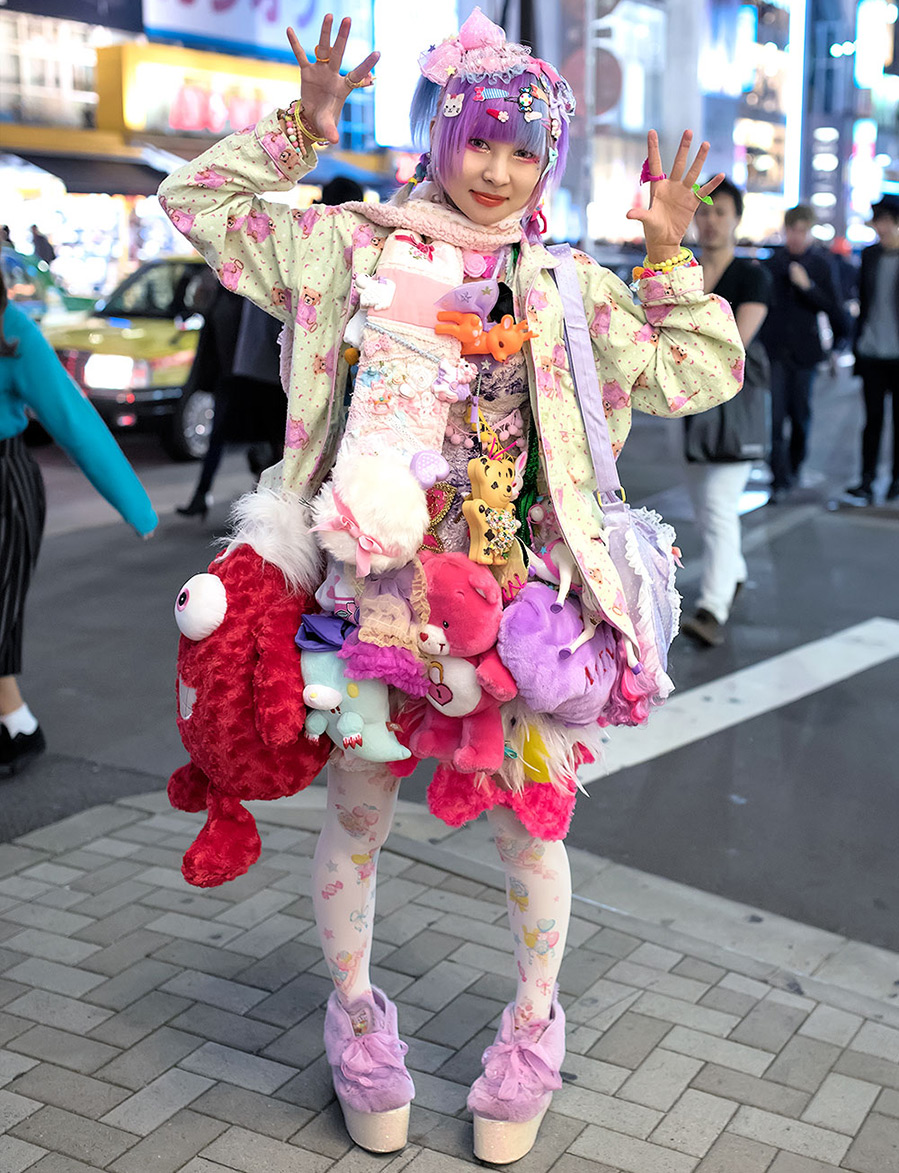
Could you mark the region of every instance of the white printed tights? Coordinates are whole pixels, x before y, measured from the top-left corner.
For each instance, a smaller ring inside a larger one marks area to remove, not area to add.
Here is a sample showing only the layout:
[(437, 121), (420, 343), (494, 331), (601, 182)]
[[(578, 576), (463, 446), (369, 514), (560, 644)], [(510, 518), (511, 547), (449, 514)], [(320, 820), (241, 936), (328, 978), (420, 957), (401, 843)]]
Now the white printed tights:
[[(328, 773), (327, 812), (313, 862), (313, 903), (323, 951), (341, 1000), (348, 1005), (370, 989), (370, 966), (377, 858), (392, 825), (399, 782), (382, 766), (353, 761), (352, 769), (331, 763)], [(520, 1024), (547, 1019), (567, 937), (571, 900), (571, 882), (567, 854), (562, 841), (542, 841), (531, 836), (509, 809), (498, 806), (487, 815), (506, 874), (506, 889), (517, 971), (516, 1020)]]

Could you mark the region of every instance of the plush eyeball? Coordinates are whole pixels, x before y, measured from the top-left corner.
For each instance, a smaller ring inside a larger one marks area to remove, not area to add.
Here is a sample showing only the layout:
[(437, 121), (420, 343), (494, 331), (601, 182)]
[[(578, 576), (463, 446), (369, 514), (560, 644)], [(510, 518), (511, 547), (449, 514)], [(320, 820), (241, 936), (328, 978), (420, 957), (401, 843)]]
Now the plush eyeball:
[(178, 594), (174, 608), (175, 620), (182, 634), (191, 641), (199, 641), (207, 637), (219, 627), (225, 618), (227, 607), (227, 599), (225, 587), (220, 578), (210, 573), (202, 573), (193, 576), (184, 584)]

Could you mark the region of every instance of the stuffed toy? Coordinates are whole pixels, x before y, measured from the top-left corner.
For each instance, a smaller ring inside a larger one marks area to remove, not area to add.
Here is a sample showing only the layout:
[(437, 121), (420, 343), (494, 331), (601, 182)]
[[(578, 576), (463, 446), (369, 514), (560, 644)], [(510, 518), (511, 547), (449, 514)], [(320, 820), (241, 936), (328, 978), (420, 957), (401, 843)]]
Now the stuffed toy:
[(420, 722), (410, 735), (409, 747), (417, 758), (435, 757), (462, 772), (499, 770), (504, 758), (504, 736), (499, 705), (517, 695), (514, 679), (499, 659), (495, 646), (502, 610), (500, 588), (489, 569), (472, 562), (462, 553), (422, 554), (431, 620), (418, 631), (419, 647), (426, 659), (430, 684)]
[(499, 655), (515, 680), (521, 697), (533, 712), (551, 715), (564, 724), (582, 726), (596, 722), (608, 702), (617, 674), (614, 633), (607, 623), (601, 623), (589, 640), (579, 642), (584, 626), (579, 607), (570, 597), (560, 605), (553, 588), (533, 580), (522, 589), (503, 613), (497, 643)]
[(308, 512), (298, 497), (260, 490), (241, 499), (235, 507), (236, 531), (227, 548), (210, 565), (207, 573), (194, 576), (180, 589), (174, 611), (181, 634), (177, 667), (178, 729), (191, 761), (174, 772), (168, 784), (169, 801), (179, 810), (208, 813), (205, 825), (183, 858), (182, 872), (189, 883), (202, 887), (217, 886), (242, 874), (259, 858), (261, 844), (254, 818), (241, 804), (245, 800), (278, 798), (304, 789), (324, 766), (332, 745), (311, 741), (303, 732), (306, 714), (300, 654), (293, 640), (303, 614), (313, 608), (312, 590), (320, 576), (318, 553), (308, 534)]
[(501, 565), (506, 562), (513, 548), (520, 523), (516, 518), (513, 504), (521, 487), (521, 475), (526, 459), (525, 452), (517, 460), (502, 452), (476, 457), (469, 461), (467, 468), (472, 491), (462, 504), (462, 511), (469, 527), (470, 537), (469, 558), (476, 563), (487, 565)]

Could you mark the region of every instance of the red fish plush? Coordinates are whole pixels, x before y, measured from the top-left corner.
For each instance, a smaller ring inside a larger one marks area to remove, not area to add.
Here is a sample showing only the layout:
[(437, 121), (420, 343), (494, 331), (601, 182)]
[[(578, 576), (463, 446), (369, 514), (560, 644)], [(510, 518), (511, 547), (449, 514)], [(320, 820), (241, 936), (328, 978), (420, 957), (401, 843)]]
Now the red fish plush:
[(254, 817), (241, 803), (246, 800), (275, 799), (303, 790), (323, 767), (332, 746), (326, 739), (315, 743), (306, 736), (300, 654), (294, 641), (303, 613), (316, 609), (312, 593), (320, 574), (317, 552), (308, 534), (309, 520), (300, 499), (261, 490), (242, 499), (234, 510), (238, 526), (227, 548), (210, 565), (206, 573), (193, 576), (180, 590), (174, 610), (181, 634), (177, 670), (178, 728), (191, 761), (174, 772), (168, 784), (169, 801), (179, 810), (208, 813), (206, 823), (184, 857), (182, 871), (188, 883), (202, 887), (217, 886), (246, 872), (260, 855), (261, 843)]

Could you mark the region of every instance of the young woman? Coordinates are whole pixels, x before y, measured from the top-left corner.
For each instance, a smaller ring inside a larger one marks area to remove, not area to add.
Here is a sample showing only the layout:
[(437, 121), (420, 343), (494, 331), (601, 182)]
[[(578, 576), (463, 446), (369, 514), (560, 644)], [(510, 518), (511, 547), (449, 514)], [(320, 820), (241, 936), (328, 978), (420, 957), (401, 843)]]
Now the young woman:
[(99, 415), (79, 391), (34, 323), (15, 305), (7, 305), (7, 292), (0, 276), (0, 776), (16, 773), (45, 749), (44, 734), (21, 693), (17, 680), (22, 668), (23, 616), (26, 596), (39, 551), (45, 516), (44, 488), (40, 470), (24, 445), (23, 434), (28, 422), (25, 408), (29, 408), (95, 487), (142, 537), (150, 534), (158, 522), (145, 491)]
[[(424, 53), (412, 119), (431, 140), (416, 179), (386, 205), (353, 204), (298, 213), (260, 198), (262, 192), (288, 189), (316, 163), (314, 148), (337, 142), (340, 110), (351, 88), (372, 84), (377, 52), (343, 76), (340, 71), (350, 23), (344, 19), (332, 43), (332, 17), (326, 17), (311, 61), (291, 32), (303, 99), (220, 143), (162, 183), (161, 200), (169, 215), (229, 285), (283, 319), (294, 330), (286, 377), (290, 404), (283, 464), (269, 472), (268, 484), (311, 500), (329, 571), (323, 606), (348, 574), (357, 600), (388, 616), (377, 638), (390, 645), (397, 595), (409, 602), (404, 563), (413, 564), (428, 526), (430, 549), (471, 552), (462, 502), (479, 444), (487, 464), (500, 449), (516, 460), (526, 489), (531, 472), (544, 499), (534, 543), (550, 548), (563, 532), (579, 569), (584, 611), (623, 613), (595, 499), (595, 479), (566, 357), (561, 300), (550, 273), (557, 261), (540, 243), (540, 197), (564, 169), (573, 99), (564, 79), (475, 10), (457, 35)], [(708, 143), (689, 161), (691, 134), (685, 132), (668, 178), (662, 174), (657, 136), (650, 132), (647, 174), (652, 180), (652, 206), (629, 213), (646, 231), (647, 275), (637, 284), (640, 306), (620, 279), (579, 254), (576, 267), (615, 453), (627, 437), (632, 408), (668, 417), (704, 410), (739, 389), (733, 370), (743, 353), (731, 313), (702, 289), (702, 275), (680, 243), (698, 203), (719, 181), (696, 185)], [(489, 816), (507, 878), (518, 987), (470, 1097), (477, 1155), (489, 1161), (511, 1161), (529, 1151), (555, 1088), (564, 1051), (564, 1017), (555, 986), (568, 926), (571, 890), (564, 838), (574, 801), (574, 785), (523, 786), (501, 767)], [(413, 1086), (404, 1064), (395, 1006), (369, 979), (376, 861), (393, 819), (397, 782), (385, 767), (338, 751), (329, 768), (328, 811), (314, 862), (313, 893), (322, 945), (337, 987), (328, 1004), (324, 1039), (350, 1135), (364, 1147), (386, 1152), (404, 1145)], [(368, 314), (349, 417), (341, 412), (344, 333), (361, 297)], [(564, 808), (552, 833), (535, 834), (527, 805), (554, 789)], [(429, 479), (445, 506), (432, 515), (424, 501)], [(437, 487), (415, 464), (421, 456), (440, 473)], [(504, 587), (512, 594), (521, 581), (499, 570)], [(578, 734), (558, 731), (573, 756)], [(391, 671), (407, 648), (389, 646)], [(431, 809), (457, 819), (434, 798)]]

